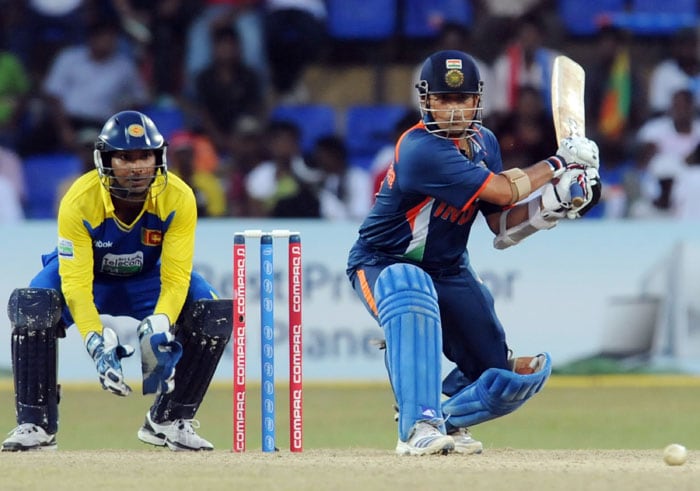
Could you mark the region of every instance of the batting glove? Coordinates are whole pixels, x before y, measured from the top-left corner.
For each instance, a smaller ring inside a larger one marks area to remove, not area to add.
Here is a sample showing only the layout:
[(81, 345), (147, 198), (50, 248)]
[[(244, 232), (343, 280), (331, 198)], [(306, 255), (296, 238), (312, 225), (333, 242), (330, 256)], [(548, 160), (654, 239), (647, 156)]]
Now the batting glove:
[[(574, 219), (582, 217), (597, 203), (600, 197), (601, 184), (597, 169), (593, 168), (582, 169), (573, 167), (566, 170), (558, 179), (554, 179), (543, 187), (541, 199), (543, 217), (548, 220), (555, 220), (563, 218)], [(581, 190), (580, 194), (583, 198), (583, 203), (577, 207), (573, 207), (571, 192), (572, 188), (578, 186)]]
[(591, 167), (597, 169), (599, 168), (599, 150), (597, 145), (594, 141), (584, 137), (575, 136), (562, 139), (558, 149), (556, 155), (561, 158), (566, 162), (566, 166), (569, 167), (573, 164), (578, 164), (586, 168)]
[(585, 169), (585, 173), (583, 182), (585, 186), (584, 197), (584, 201), (582, 205), (578, 207), (572, 207), (567, 213), (567, 219), (575, 219), (583, 217), (586, 214), (599, 202), (602, 192), (602, 183), (597, 169), (588, 167), (590, 168)]

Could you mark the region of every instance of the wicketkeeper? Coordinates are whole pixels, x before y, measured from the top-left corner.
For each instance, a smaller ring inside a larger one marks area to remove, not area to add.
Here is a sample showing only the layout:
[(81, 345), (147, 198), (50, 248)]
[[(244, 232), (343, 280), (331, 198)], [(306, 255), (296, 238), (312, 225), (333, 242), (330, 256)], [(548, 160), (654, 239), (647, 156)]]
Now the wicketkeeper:
[(145, 114), (128, 110), (109, 117), (94, 145), (95, 169), (78, 178), (62, 200), (58, 214), (57, 248), (42, 257), (43, 267), (26, 288), (14, 289), (9, 300), (8, 313), (12, 328), (11, 340), (17, 426), (2, 444), (2, 452), (57, 448), (59, 389), (57, 382), (57, 339), (65, 336), (65, 329), (74, 324), (81, 335), (103, 388), (120, 397), (132, 392), (123, 375), (121, 360), (134, 354), (134, 347), (120, 343), (117, 332), (102, 321), (108, 316), (129, 316), (141, 321), (137, 330), (143, 375), (143, 394), (157, 394), (137, 437), (143, 442), (176, 450), (212, 450), (212, 444), (194, 432), (198, 424), (194, 418), (231, 334), (231, 300), (219, 300), (213, 287), (192, 269), (197, 214), (194, 193), (180, 178), (167, 172), (166, 142), (154, 123)]

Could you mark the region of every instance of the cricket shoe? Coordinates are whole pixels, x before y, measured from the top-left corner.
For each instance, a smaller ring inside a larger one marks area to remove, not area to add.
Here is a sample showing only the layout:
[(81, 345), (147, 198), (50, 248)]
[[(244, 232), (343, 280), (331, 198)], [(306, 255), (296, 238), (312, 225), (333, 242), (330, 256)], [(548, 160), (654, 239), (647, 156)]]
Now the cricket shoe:
[(417, 456), (433, 454), (447, 454), (455, 449), (455, 443), (452, 437), (444, 434), (440, 431), (436, 425), (429, 421), (418, 421), (412, 428), (407, 441), (398, 440), (395, 452), (399, 455), (408, 455)]
[(196, 420), (179, 419), (174, 421), (168, 421), (161, 424), (153, 422), (150, 415), (150, 411), (148, 411), (143, 425), (139, 430), (137, 434), (139, 439), (146, 443), (157, 446), (166, 446), (173, 451), (188, 451), (213, 450), (213, 445), (208, 441), (197, 435), (195, 428), (199, 428), (199, 422)]
[(447, 434), (454, 440), (454, 453), (463, 455), (480, 454), (483, 450), (483, 446), (481, 442), (474, 439), (467, 428), (457, 428)]
[(2, 451), (18, 451), (41, 450), (57, 450), (57, 444), (55, 435), (50, 435), (40, 426), (30, 423), (24, 423), (19, 425), (9, 433), (10, 436), (2, 443)]

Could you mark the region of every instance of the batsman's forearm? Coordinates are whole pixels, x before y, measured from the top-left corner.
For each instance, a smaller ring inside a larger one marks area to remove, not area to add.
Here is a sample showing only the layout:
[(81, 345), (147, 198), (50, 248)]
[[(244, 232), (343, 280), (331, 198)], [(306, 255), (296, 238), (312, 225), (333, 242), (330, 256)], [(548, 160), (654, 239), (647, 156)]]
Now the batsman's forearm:
[[(508, 211), (505, 226), (509, 228), (516, 226), (528, 220), (529, 218), (529, 205), (530, 199), (529, 201), (520, 203), (512, 208)], [(532, 198), (538, 201), (539, 203), (539, 198)]]
[(532, 191), (533, 192), (551, 181), (554, 175), (554, 171), (551, 164), (546, 160), (544, 160), (524, 169), (530, 180)]

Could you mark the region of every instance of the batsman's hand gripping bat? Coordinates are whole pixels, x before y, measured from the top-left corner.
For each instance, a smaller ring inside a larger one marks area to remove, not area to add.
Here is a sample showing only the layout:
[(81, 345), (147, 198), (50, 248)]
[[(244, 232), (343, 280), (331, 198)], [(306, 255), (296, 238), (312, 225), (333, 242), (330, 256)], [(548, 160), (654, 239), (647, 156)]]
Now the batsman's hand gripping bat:
[[(557, 142), (564, 138), (572, 136), (585, 136), (585, 112), (584, 101), (585, 71), (580, 65), (567, 56), (560, 55), (555, 58), (553, 65), (551, 85), (552, 112)], [(580, 207), (584, 202), (584, 191), (581, 185), (576, 181), (571, 184), (570, 189), (573, 207)]]

